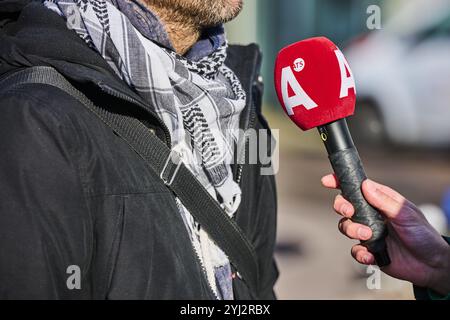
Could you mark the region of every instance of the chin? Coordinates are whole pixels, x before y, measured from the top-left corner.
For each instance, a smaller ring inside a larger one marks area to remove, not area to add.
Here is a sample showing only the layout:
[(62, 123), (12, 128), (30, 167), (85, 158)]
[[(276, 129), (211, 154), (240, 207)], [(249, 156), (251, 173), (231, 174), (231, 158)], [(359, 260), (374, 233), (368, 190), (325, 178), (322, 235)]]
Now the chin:
[(241, 11), (243, 7), (243, 0), (216, 0), (218, 2), (222, 2), (222, 10), (221, 16), (216, 18), (218, 18), (218, 24), (228, 22), (234, 19)]
[(183, 20), (184, 18), (189, 19), (197, 25), (201, 27), (209, 27), (222, 24), (234, 19), (240, 12), (243, 6), (243, 0), (141, 0), (148, 4), (162, 8), (171, 9), (176, 12), (178, 20)]
[(243, 3), (243, 0), (226, 0), (226, 1), (229, 5), (231, 7), (238, 8), (242, 7)]

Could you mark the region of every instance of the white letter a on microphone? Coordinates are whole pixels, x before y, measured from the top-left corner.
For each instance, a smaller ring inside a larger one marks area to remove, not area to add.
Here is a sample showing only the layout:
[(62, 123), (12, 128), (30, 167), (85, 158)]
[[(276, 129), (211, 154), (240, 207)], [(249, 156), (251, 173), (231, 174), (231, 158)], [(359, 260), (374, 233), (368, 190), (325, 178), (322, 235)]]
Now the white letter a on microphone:
[[(348, 92), (350, 88), (352, 88), (356, 91), (355, 81), (352, 72), (346, 59), (343, 54), (340, 50), (335, 50), (335, 52), (337, 59), (339, 63), (341, 77), (341, 81), (340, 98), (343, 98), (348, 96), (349, 92)], [(347, 76), (347, 75), (347, 70), (349, 74), (349, 76)]]
[[(282, 69), (281, 82), (281, 88), (283, 101), (288, 114), (289, 115), (294, 115), (293, 108), (298, 107), (302, 105), (308, 110), (312, 109), (318, 106), (307, 94), (303, 89), (295, 77), (292, 70), (290, 66), (289, 66)], [(293, 97), (289, 97), (289, 85), (294, 93)]]

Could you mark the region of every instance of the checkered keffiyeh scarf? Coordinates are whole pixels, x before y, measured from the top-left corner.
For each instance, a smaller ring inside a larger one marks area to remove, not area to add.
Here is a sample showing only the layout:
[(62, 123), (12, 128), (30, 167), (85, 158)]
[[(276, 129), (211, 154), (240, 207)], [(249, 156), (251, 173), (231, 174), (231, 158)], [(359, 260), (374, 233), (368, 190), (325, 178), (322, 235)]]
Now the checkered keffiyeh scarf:
[[(232, 216), (239, 206), (241, 193), (239, 185), (234, 181), (230, 165), (233, 160), (234, 146), (237, 140), (239, 116), (245, 105), (245, 94), (239, 81), (231, 70), (224, 65), (226, 57), (226, 44), (210, 55), (196, 62), (188, 60), (172, 51), (163, 48), (146, 38), (136, 30), (125, 15), (117, 9), (110, 0), (50, 0), (44, 2), (45, 6), (66, 18), (68, 27), (76, 32), (89, 46), (98, 51), (120, 78), (152, 105), (171, 133), (172, 149), (178, 152), (185, 163), (211, 195), (220, 202), (227, 213)], [(231, 274), (228, 258), (195, 221), (184, 206), (178, 201), (179, 207), (192, 239), (194, 247), (206, 272), (208, 281), (218, 298), (232, 299)]]

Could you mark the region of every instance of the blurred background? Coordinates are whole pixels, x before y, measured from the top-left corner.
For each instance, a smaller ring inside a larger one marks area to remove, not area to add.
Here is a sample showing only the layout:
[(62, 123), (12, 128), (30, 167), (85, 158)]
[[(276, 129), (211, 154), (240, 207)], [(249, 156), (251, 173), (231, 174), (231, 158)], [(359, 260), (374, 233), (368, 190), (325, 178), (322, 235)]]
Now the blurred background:
[(356, 114), (348, 121), (367, 173), (373, 179), (393, 187), (420, 206), (431, 223), (443, 234), (448, 234), (450, 218), (450, 0), (244, 0), (245, 8), (238, 18), (226, 26), (230, 42), (244, 44), (254, 42), (259, 44), (264, 56), (262, 73), (266, 84), (264, 110), (272, 128), (280, 129), (280, 170), (277, 176), (279, 204), (277, 259), (281, 275), (276, 288), (280, 299), (413, 299), (412, 285), (382, 275), (379, 289), (368, 289), (367, 281), (374, 271), (354, 263), (349, 253), (354, 242), (343, 237), (337, 230), (338, 216), (332, 211), (332, 203), (336, 193), (321, 189), (320, 178), (331, 170), (324, 148), (315, 131), (301, 133), (282, 112), (276, 99), (273, 87), (273, 66), (278, 51), (288, 44), (314, 36), (327, 36), (343, 50), (352, 69), (357, 84), (358, 100)]

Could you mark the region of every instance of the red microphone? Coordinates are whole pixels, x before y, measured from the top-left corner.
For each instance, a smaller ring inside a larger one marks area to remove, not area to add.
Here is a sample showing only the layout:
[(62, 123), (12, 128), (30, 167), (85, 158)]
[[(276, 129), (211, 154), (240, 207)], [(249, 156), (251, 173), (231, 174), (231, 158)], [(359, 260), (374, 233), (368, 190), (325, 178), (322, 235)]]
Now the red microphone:
[(347, 61), (342, 53), (335, 44), (325, 37), (317, 37), (298, 42), (283, 49), (279, 52), (275, 66), (275, 86), (280, 103), (285, 111), (294, 123), (304, 131), (317, 127), (328, 152), (330, 161), (339, 183), (342, 194), (356, 208), (352, 221), (366, 225), (372, 229), (373, 235), (371, 239), (362, 242), (374, 256), (379, 266), (387, 266), (390, 262), (385, 240), (387, 229), (384, 219), (381, 214), (368, 203), (363, 196), (361, 189), (362, 182), (367, 179), (360, 158), (349, 131), (345, 118), (354, 114), (356, 98), (356, 91), (354, 78)]

